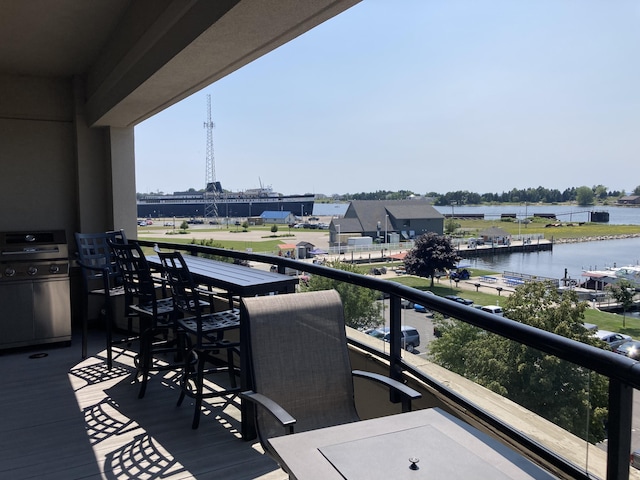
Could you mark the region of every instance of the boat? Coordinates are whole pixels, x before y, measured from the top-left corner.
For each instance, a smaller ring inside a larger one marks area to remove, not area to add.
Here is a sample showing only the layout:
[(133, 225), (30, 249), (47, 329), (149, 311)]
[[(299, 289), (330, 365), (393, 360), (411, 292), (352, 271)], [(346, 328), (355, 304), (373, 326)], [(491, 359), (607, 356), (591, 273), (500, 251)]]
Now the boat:
[(600, 283), (600, 288), (604, 288), (605, 285), (615, 283), (623, 279), (628, 281), (636, 288), (640, 288), (640, 266), (634, 265), (628, 265), (630, 266), (614, 267), (603, 270), (598, 270), (584, 271), (583, 276), (587, 277), (594, 283)]
[(139, 218), (160, 218), (181, 217), (196, 218), (205, 216), (205, 210), (209, 207), (215, 205), (215, 209), (207, 209), (218, 213), (209, 216), (221, 218), (245, 218), (259, 216), (266, 211), (288, 211), (301, 216), (313, 214), (314, 194), (303, 194), (285, 195), (273, 191), (270, 185), (238, 192), (229, 192), (223, 190), (219, 181), (208, 185), (205, 191), (174, 192), (173, 194), (139, 194), (137, 201), (137, 214)]

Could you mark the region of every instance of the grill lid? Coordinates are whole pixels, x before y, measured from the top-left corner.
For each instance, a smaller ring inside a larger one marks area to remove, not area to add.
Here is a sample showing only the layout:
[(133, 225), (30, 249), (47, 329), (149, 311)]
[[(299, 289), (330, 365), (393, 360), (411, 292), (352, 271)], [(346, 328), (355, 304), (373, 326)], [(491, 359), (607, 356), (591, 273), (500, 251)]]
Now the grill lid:
[(65, 232), (62, 230), (55, 230), (53, 231), (36, 231), (14, 232), (0, 232), (0, 261), (38, 260), (61, 259), (68, 259), (68, 251)]

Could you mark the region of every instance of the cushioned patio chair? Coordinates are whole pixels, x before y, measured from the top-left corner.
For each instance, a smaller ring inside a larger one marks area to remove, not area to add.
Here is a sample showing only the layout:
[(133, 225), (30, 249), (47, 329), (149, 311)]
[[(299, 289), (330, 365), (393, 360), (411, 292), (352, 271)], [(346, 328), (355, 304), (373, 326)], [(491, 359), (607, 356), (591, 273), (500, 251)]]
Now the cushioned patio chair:
[[(181, 392), (178, 402), (180, 406), (186, 395), (195, 399), (195, 409), (192, 424), (193, 429), (198, 429), (203, 398), (225, 398), (228, 404), (239, 392), (240, 388), (235, 377), (239, 374), (239, 367), (234, 360), (234, 355), (239, 356), (239, 341), (230, 341), (225, 335), (229, 330), (238, 330), (240, 325), (238, 310), (226, 310), (219, 312), (206, 312), (205, 308), (210, 307), (209, 303), (201, 299), (201, 295), (208, 295), (212, 292), (199, 290), (180, 252), (158, 252), (163, 268), (163, 274), (170, 287), (175, 307), (184, 316), (177, 321), (192, 342), (183, 370), (181, 384)], [(205, 385), (205, 378), (209, 378), (212, 383)]]
[(411, 400), (420, 398), (421, 394), (398, 382), (381, 375), (351, 369), (345, 329), (343, 306), (339, 294), (334, 290), (329, 290), (242, 299), (241, 316), (248, 345), (251, 391), (242, 392), (241, 397), (256, 404), (255, 417), (258, 436), (264, 449), (277, 458), (266, 440), (272, 437), (358, 421), (354, 398), (353, 375), (383, 383), (399, 392), (403, 400), (403, 411), (411, 410)]
[(89, 318), (89, 305), (91, 297), (102, 297), (103, 303), (101, 310), (104, 314), (105, 324), (107, 356), (107, 368), (112, 369), (113, 355), (112, 346), (137, 340), (137, 335), (133, 335), (132, 318), (128, 317), (128, 326), (125, 338), (113, 339), (114, 326), (112, 322), (113, 317), (109, 311), (111, 304), (110, 299), (122, 296), (126, 293), (122, 283), (122, 278), (116, 261), (107, 242), (128, 243), (123, 230), (97, 233), (74, 233), (78, 250), (77, 263), (81, 266), (82, 274), (84, 295), (82, 312), (83, 316), (82, 325), (82, 359), (87, 357), (87, 342)]

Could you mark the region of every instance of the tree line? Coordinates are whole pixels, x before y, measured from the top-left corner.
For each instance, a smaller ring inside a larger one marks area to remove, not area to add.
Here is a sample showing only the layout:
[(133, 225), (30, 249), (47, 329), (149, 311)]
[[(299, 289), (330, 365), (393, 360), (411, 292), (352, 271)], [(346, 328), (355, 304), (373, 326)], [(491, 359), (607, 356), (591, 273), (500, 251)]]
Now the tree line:
[[(444, 193), (428, 192), (424, 196), (432, 199), (434, 204), (439, 206), (452, 205), (470, 205), (488, 203), (554, 203), (577, 202), (582, 205), (587, 205), (599, 202), (615, 201), (626, 194), (624, 190), (609, 190), (605, 185), (596, 185), (591, 187), (585, 186), (567, 188), (562, 191), (543, 187), (521, 189), (513, 188), (508, 191), (490, 193), (479, 193), (463, 190)], [(395, 191), (379, 190), (374, 192), (364, 192), (352, 194), (347, 194), (340, 196), (340, 200), (402, 200), (418, 195), (411, 191), (405, 190)], [(640, 185), (633, 190), (632, 195), (640, 195)]]

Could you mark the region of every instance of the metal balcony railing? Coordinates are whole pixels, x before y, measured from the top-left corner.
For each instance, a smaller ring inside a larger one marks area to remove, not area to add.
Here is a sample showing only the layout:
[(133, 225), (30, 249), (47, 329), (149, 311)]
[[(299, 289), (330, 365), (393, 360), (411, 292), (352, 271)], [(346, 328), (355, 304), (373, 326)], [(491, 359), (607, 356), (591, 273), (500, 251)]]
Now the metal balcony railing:
[[(185, 251), (193, 255), (210, 254), (278, 266), (280, 273), (289, 268), (380, 291), (390, 298), (390, 324), (391, 338), (388, 358), (391, 377), (401, 381), (404, 372), (408, 372), (473, 414), (504, 435), (572, 478), (593, 478), (589, 473), (578, 468), (549, 449), (533, 441), (520, 432), (476, 407), (470, 402), (403, 361), (401, 354), (401, 300), (405, 299), (470, 324), (606, 376), (609, 380), (607, 475), (608, 480), (620, 480), (629, 478), (629, 454), (631, 447), (632, 410), (633, 390), (640, 388), (640, 363), (621, 355), (582, 343), (514, 321), (462, 305), (434, 295), (429, 295), (419, 290), (393, 282), (322, 266), (274, 256), (200, 246), (139, 240), (140, 245), (150, 247), (157, 246), (164, 249)], [(352, 340), (357, 346), (366, 350), (370, 348)]]

